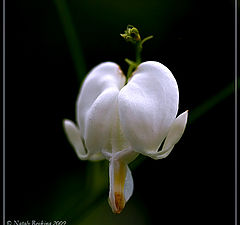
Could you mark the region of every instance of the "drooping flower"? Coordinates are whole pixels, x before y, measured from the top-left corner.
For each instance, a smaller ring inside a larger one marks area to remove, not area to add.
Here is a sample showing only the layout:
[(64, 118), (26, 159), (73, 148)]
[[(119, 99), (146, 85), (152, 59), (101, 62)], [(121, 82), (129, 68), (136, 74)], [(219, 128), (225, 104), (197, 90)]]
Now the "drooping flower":
[[(81, 160), (88, 160), (95, 161), (105, 159), (110, 161), (109, 170), (110, 185), (109, 196), (109, 203), (114, 213), (120, 213), (133, 192), (133, 180), (128, 165), (131, 162), (140, 154), (156, 159), (166, 158), (172, 150), (183, 134), (187, 121), (188, 112), (186, 111), (176, 118), (178, 109), (179, 95), (178, 86), (176, 81), (169, 69), (159, 62), (149, 61), (140, 64), (125, 85), (126, 78), (118, 65), (111, 62), (106, 62), (99, 65), (92, 69), (84, 81), (79, 94), (76, 105), (76, 115), (77, 125), (68, 119), (64, 120), (64, 126), (67, 137)], [(162, 149), (159, 149), (163, 141), (164, 143)]]

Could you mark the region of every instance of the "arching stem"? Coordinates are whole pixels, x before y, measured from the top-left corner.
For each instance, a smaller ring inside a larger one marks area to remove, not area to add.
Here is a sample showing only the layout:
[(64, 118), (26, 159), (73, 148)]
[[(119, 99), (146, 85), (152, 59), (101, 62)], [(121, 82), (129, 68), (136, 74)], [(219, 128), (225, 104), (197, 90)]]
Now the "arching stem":
[(128, 42), (130, 42), (134, 44), (136, 48), (136, 57), (135, 62), (128, 59), (125, 59), (125, 60), (129, 65), (128, 71), (127, 74), (126, 82), (125, 84), (129, 83), (128, 82), (129, 76), (130, 78), (133, 72), (141, 62), (141, 54), (143, 46), (143, 43), (152, 38), (154, 37), (152, 35), (147, 37), (142, 40), (140, 35), (138, 29), (131, 25), (128, 25), (126, 30), (125, 30), (124, 34), (119, 34)]

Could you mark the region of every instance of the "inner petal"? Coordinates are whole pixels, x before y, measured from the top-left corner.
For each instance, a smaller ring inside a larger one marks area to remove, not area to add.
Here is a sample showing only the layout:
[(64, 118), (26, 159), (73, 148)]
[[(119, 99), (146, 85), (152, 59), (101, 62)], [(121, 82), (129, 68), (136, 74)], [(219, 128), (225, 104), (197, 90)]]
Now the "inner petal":
[(132, 193), (131, 189), (129, 193), (127, 192), (128, 196), (125, 196), (126, 191), (124, 191), (125, 181), (126, 183), (126, 177), (129, 177), (127, 164), (123, 162), (118, 160), (114, 160), (114, 158), (113, 157), (110, 161), (109, 171), (110, 179), (110, 184), (109, 199), (109, 203), (111, 207), (113, 212), (118, 214), (122, 211), (125, 206), (126, 201), (127, 201)]
[(114, 153), (127, 149), (129, 149), (130, 146), (128, 141), (125, 136), (122, 130), (121, 123), (120, 125), (119, 111), (118, 107), (119, 107), (118, 103), (118, 99), (117, 98), (117, 103), (115, 109), (114, 115), (114, 119), (112, 120), (111, 135), (110, 139), (112, 151), (112, 153)]

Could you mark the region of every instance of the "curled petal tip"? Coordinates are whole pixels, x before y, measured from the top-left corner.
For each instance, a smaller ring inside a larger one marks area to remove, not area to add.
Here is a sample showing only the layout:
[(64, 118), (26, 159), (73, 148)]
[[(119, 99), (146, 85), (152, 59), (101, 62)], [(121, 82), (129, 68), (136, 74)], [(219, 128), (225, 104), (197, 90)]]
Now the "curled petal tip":
[(65, 119), (64, 118), (63, 123), (64, 130), (69, 141), (72, 146), (74, 147), (75, 151), (80, 159), (83, 160), (87, 160), (88, 158), (88, 154), (85, 149), (83, 142), (81, 138), (81, 134), (80, 130), (71, 120)]

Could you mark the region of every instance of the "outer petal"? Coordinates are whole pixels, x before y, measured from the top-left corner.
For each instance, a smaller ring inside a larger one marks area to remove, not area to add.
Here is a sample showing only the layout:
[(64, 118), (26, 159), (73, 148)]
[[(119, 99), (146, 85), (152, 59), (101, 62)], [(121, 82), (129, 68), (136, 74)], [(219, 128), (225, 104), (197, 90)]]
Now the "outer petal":
[(186, 126), (188, 115), (188, 111), (185, 111), (185, 112), (179, 115), (175, 120), (170, 128), (170, 129), (167, 136), (163, 146), (162, 150), (158, 152), (149, 153), (148, 156), (152, 157), (154, 159), (159, 159), (164, 158), (168, 156), (172, 150), (175, 144), (179, 141), (183, 134)]
[(88, 159), (88, 155), (85, 149), (81, 138), (81, 134), (80, 131), (72, 121), (65, 119), (63, 122), (64, 129), (69, 141), (74, 148), (78, 156), (81, 160), (85, 160)]
[(89, 109), (86, 114), (85, 123), (86, 127), (85, 128), (85, 133), (84, 137), (87, 149), (92, 153), (96, 153), (101, 151), (103, 149), (107, 148), (108, 143), (111, 137), (111, 128), (115, 121), (115, 116), (117, 113), (116, 108), (117, 110), (117, 101), (118, 91), (113, 89), (108, 89), (102, 93), (95, 101)]
[(186, 126), (188, 115), (188, 111), (185, 111), (185, 112), (181, 114), (174, 120), (173, 124), (172, 124), (165, 141), (163, 147), (163, 149), (168, 149), (175, 145), (180, 139), (182, 136), (184, 132)]
[(157, 151), (161, 143), (168, 133), (169, 129), (177, 114), (179, 97), (178, 88), (176, 81), (169, 69), (160, 63), (149, 61), (139, 65), (129, 83), (120, 91), (119, 98), (119, 109), (120, 121), (123, 131), (123, 132), (130, 143), (133, 149), (143, 154), (153, 151)]
[(83, 137), (86, 143), (86, 147), (90, 152), (92, 154), (100, 152), (108, 143), (109, 139), (111, 135), (111, 129), (113, 121), (115, 121), (117, 110), (117, 98), (119, 91), (124, 85), (125, 81), (125, 77), (122, 73), (118, 65), (110, 62), (106, 62), (99, 65), (92, 70), (87, 77), (83, 84), (78, 98), (77, 105), (77, 120)]
[(69, 141), (73, 147), (78, 156), (81, 160), (87, 160), (96, 161), (104, 159), (104, 156), (100, 153), (89, 155), (89, 153), (85, 147), (84, 146), (79, 128), (71, 121), (66, 119), (63, 122), (64, 129)]

